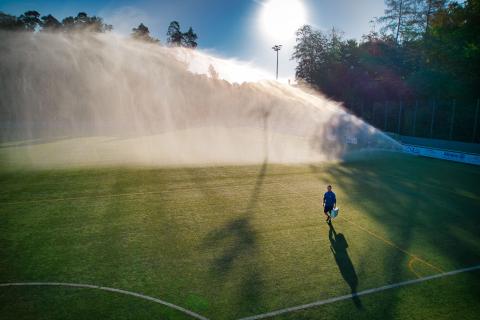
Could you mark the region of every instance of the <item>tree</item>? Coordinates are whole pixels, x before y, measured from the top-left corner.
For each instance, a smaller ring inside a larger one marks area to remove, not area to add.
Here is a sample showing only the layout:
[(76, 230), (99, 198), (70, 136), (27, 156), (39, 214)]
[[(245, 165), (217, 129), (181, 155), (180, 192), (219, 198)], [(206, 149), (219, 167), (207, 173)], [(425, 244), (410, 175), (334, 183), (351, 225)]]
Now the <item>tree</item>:
[(80, 31), (98, 32), (101, 33), (113, 30), (113, 25), (105, 24), (102, 18), (94, 16), (90, 17), (87, 13), (83, 12), (79, 12), (76, 17), (69, 16), (62, 20), (62, 29), (67, 32)]
[(342, 37), (343, 37), (343, 33), (333, 27), (332, 27), (327, 35), (327, 49), (329, 58), (333, 62), (340, 62), (342, 53), (343, 45), (344, 45)]
[(67, 32), (71, 32), (75, 30), (75, 19), (71, 16), (67, 17), (62, 20), (62, 27), (61, 27), (63, 31)]
[(41, 19), (41, 31), (49, 32), (53, 32), (60, 31), (62, 26), (62, 25), (55, 17), (50, 14), (46, 16), (43, 16)]
[(28, 31), (32, 32), (41, 24), (40, 15), (41, 14), (36, 11), (32, 10), (30, 11), (26, 11), (25, 13), (18, 17), (18, 21), (23, 25), (25, 30)]
[(423, 24), (424, 33), (427, 33), (429, 29), (431, 20), (433, 16), (437, 14), (440, 10), (442, 10), (446, 8), (447, 0), (421, 0), (421, 9), (419, 12), (419, 21), (422, 26)]
[(182, 34), (182, 45), (185, 47), (194, 49), (195, 48), (199, 45), (198, 44), (196, 41), (198, 37), (196, 33), (195, 34), (192, 28), (193, 27), (190, 27), (187, 32)]
[(182, 45), (183, 35), (181, 31), (180, 30), (180, 24), (176, 21), (172, 21), (169, 26), (167, 32), (167, 43), (172, 46), (180, 46)]
[(31, 9), (30, 11), (27, 11), (18, 17), (0, 12), (0, 29), (12, 31), (27, 31), (31, 32), (35, 31), (38, 27), (42, 25), (42, 21), (40, 19), (40, 13)]
[[(473, 96), (478, 95), (478, 88), (480, 84), (480, 0), (467, 0), (463, 5), (455, 2), (449, 3), (446, 8), (438, 10), (430, 19), (428, 38), (425, 42), (426, 59), (428, 63), (425, 67), (424, 74), (431, 74), (430, 80), (434, 81), (439, 84), (433, 88), (438, 95), (445, 95), (456, 96), (454, 95)], [(438, 80), (443, 78), (443, 82)]]
[(315, 76), (318, 71), (320, 66), (324, 63), (327, 44), (327, 40), (324, 34), (320, 31), (313, 30), (313, 28), (309, 25), (305, 25), (296, 31), (296, 44), (291, 59), (298, 62), (296, 69), (296, 78), (301, 79), (313, 85)]
[(132, 28), (132, 35), (131, 33), (132, 38), (137, 39), (135, 40), (140, 40), (152, 43), (157, 43), (160, 41), (150, 36), (150, 32), (148, 28), (143, 23), (139, 23), (141, 24), (136, 28)]
[(101, 33), (103, 32), (110, 31), (114, 28), (110, 25), (104, 23), (102, 18), (95, 16), (89, 17), (87, 13), (83, 12), (80, 12), (74, 20), (75, 20), (75, 25), (77, 29), (77, 30), (86, 31), (97, 32)]
[(198, 38), (197, 34), (193, 30), (191, 26), (186, 33), (182, 33), (181, 31), (179, 22), (173, 20), (168, 27), (167, 36), (167, 43), (171, 46), (180, 46), (189, 48), (194, 49), (199, 45), (196, 41)]
[(2, 30), (13, 31), (24, 30), (24, 27), (21, 21), (18, 20), (16, 16), (11, 15), (1, 12), (0, 13), (0, 29)]
[(0, 29), (11, 31), (29, 31), (33, 32), (39, 26), (41, 22), (39, 18), (40, 14), (36, 11), (27, 11), (18, 17), (0, 12)]
[(111, 31), (113, 27), (111, 25), (104, 23), (102, 18), (94, 16), (88, 16), (86, 12), (81, 12), (75, 17), (70, 16), (65, 18), (60, 23), (56, 18), (50, 14), (49, 15), (40, 17), (40, 13), (31, 9), (18, 17), (0, 12), (0, 29), (12, 31), (26, 31), (33, 32), (37, 30), (51, 32), (58, 31), (71, 32), (78, 31), (101, 32)]
[(397, 44), (402, 40), (408, 40), (412, 30), (414, 23), (412, 23), (418, 15), (416, 13), (416, 0), (385, 0), (386, 9), (385, 10), (385, 15), (379, 18), (377, 22), (383, 23), (382, 32), (391, 32), (394, 36), (395, 41)]
[(79, 29), (85, 29), (90, 26), (89, 25), (90, 21), (90, 17), (88, 17), (88, 14), (84, 12), (79, 12), (75, 18), (74, 19), (74, 23), (76, 28)]

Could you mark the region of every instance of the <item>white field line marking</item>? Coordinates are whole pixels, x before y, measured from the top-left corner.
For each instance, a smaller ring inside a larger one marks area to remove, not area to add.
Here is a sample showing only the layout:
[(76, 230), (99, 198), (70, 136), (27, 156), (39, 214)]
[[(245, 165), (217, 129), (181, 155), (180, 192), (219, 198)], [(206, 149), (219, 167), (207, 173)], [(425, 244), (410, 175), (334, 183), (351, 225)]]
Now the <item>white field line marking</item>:
[(455, 275), (461, 273), (472, 271), (480, 269), (480, 264), (475, 266), (469, 267), (455, 270), (421, 278), (405, 281), (380, 287), (369, 289), (359, 292), (355, 294), (350, 294), (317, 301), (310, 303), (301, 305), (278, 310), (266, 313), (243, 318), (238, 320), (255, 320), (268, 318), (292, 312), (306, 309), (328, 304), (353, 298), (378, 292), (414, 284), (418, 283), (443, 277)]
[(60, 286), (69, 287), (84, 288), (95, 289), (118, 293), (132, 296), (151, 301), (177, 310), (194, 318), (201, 320), (209, 320), (207, 318), (187, 309), (165, 301), (149, 296), (138, 293), (133, 292), (115, 288), (107, 287), (85, 284), (67, 283), (55, 282), (19, 282), (15, 283), (0, 283), (0, 287), (21, 286)]

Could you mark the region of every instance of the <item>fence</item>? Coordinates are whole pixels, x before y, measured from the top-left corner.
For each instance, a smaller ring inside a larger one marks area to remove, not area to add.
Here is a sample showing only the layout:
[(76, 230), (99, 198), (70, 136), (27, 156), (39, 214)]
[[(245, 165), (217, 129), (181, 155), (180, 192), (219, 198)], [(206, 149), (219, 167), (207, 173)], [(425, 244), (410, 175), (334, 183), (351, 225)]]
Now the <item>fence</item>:
[(395, 101), (367, 103), (359, 102), (347, 103), (347, 107), (356, 115), (363, 119), (372, 125), (384, 131), (397, 133), (402, 135), (469, 142), (480, 143), (480, 130), (479, 126), (480, 108), (480, 99), (472, 100), (466, 100), (455, 99), (450, 101), (430, 100)]

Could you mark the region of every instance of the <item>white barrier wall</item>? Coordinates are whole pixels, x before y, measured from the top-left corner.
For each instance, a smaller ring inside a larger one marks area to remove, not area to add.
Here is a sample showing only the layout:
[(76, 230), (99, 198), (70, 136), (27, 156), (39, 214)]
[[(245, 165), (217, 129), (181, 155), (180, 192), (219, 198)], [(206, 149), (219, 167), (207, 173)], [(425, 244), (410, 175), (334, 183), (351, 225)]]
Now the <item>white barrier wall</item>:
[(456, 151), (444, 150), (418, 146), (403, 144), (403, 152), (415, 155), (423, 156), (440, 159), (453, 161), (471, 164), (480, 165), (480, 155), (474, 154), (465, 153)]

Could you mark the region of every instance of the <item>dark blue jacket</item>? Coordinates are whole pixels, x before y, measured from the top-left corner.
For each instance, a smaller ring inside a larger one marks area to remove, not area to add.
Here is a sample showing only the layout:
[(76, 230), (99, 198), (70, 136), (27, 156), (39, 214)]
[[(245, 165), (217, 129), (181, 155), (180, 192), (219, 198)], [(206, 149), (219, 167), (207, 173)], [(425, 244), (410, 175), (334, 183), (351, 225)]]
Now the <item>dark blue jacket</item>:
[(325, 206), (334, 206), (332, 205), (336, 204), (336, 198), (335, 193), (334, 193), (331, 191), (327, 191), (324, 195), (323, 202), (324, 200)]

